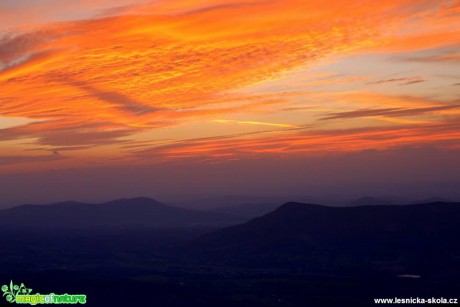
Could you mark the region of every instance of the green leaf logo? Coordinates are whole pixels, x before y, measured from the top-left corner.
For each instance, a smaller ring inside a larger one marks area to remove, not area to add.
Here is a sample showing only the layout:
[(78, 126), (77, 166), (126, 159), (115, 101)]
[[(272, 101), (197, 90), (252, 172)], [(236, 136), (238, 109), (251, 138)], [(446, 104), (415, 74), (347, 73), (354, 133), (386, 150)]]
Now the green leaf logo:
[(3, 295), (6, 299), (8, 302), (12, 303), (16, 302), (16, 296), (19, 294), (29, 294), (32, 290), (25, 287), (26, 286), (22, 283), (19, 285), (14, 285), (12, 280), (10, 280), (10, 282), (9, 286), (4, 284), (1, 288)]

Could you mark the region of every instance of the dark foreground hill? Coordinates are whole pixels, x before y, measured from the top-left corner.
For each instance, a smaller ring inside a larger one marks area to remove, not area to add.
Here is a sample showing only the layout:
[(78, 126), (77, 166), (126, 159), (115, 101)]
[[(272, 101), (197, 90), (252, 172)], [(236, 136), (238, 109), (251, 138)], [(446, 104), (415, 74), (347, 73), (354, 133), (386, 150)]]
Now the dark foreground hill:
[(241, 222), (237, 218), (224, 214), (204, 212), (169, 206), (148, 198), (134, 198), (132, 199), (122, 199), (100, 204), (89, 204), (74, 202), (67, 202), (45, 205), (24, 205), (0, 211), (0, 227), (12, 227), (16, 229), (28, 228), (51, 229), (79, 229), (113, 227), (169, 227), (218, 226), (227, 226)]
[(287, 203), (273, 212), (244, 224), (223, 229), (204, 236), (193, 243), (191, 254), (197, 254), (216, 262), (231, 265), (278, 267), (287, 267), (309, 271), (330, 271), (336, 273), (343, 271), (376, 270), (398, 273), (448, 273), (447, 268), (460, 267), (460, 203), (448, 203), (436, 202), (425, 204), (398, 206), (329, 207), (311, 204)]
[[(88, 295), (88, 306), (154, 306), (241, 307), (374, 306), (374, 298), (415, 297), (457, 298), (460, 285), (459, 203), (435, 203), (405, 206), (376, 206), (340, 208), (291, 203), (282, 206), (273, 212), (244, 224), (219, 230), (203, 236), (203, 229), (194, 227), (175, 229), (137, 227), (139, 225), (180, 225), (218, 221), (217, 216), (165, 206), (148, 199), (118, 201), (100, 205), (64, 204), (48, 206), (26, 206), (4, 211), (0, 214), (2, 221), (27, 225), (56, 222), (60, 231), (17, 231), (17, 227), (0, 231), (0, 269), (3, 285), (10, 281), (21, 282), (41, 293), (83, 293)], [(68, 227), (87, 225), (91, 231), (82, 232), (61, 231), (64, 224)], [(136, 227), (107, 228), (90, 228), (95, 225), (136, 225)]]

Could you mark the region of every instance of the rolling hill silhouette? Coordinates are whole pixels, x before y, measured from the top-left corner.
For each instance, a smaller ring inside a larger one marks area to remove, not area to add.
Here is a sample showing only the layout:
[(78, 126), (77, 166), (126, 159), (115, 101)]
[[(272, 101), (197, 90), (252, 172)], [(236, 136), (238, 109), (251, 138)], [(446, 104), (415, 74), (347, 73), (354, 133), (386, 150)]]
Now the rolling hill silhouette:
[(152, 199), (139, 197), (141, 198), (121, 199), (100, 204), (89, 204), (74, 202), (64, 202), (46, 205), (24, 205), (0, 211), (0, 226), (19, 228), (55, 228), (74, 229), (98, 227), (166, 227), (211, 226), (225, 226), (236, 224), (241, 220), (224, 214), (204, 212), (169, 206)]
[[(460, 281), (460, 203), (436, 202), (416, 205), (392, 206), (329, 207), (313, 204), (287, 203), (270, 213), (245, 223), (210, 232), (214, 227), (195, 228), (195, 225), (221, 225), (238, 222), (227, 215), (207, 213), (168, 206), (147, 198), (119, 200), (98, 205), (69, 202), (50, 205), (25, 205), (0, 212), (0, 240), (5, 247), (0, 258), (0, 270), (3, 274), (64, 293), (70, 289), (88, 294), (94, 306), (118, 306), (145, 305), (146, 300), (154, 297), (157, 306), (279, 306), (281, 298), (284, 306), (371, 306), (375, 297), (399, 297), (414, 296), (457, 297)], [(136, 302), (127, 293), (136, 293)], [(74, 229), (84, 229), (89, 231), (71, 231)]]
[(229, 214), (235, 216), (239, 216), (249, 218), (247, 219), (261, 216), (273, 211), (279, 207), (279, 204), (273, 203), (244, 203), (244, 204), (229, 206), (214, 209), (212, 212), (215, 212)]
[(232, 265), (264, 265), (282, 267), (293, 267), (309, 270), (330, 270), (338, 273), (342, 268), (387, 270), (398, 272), (443, 270), (441, 266), (454, 263), (456, 268), (460, 268), (460, 203), (448, 203), (437, 202), (424, 204), (395, 206), (328, 207), (314, 204), (286, 203), (273, 212), (240, 225), (230, 227), (205, 235), (194, 242), (192, 249), (202, 257)]

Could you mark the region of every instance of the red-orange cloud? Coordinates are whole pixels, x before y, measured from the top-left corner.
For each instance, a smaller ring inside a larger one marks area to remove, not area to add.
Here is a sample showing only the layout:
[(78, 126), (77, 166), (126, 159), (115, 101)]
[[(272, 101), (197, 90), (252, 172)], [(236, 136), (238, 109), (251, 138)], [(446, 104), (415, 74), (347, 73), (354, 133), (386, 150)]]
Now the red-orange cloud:
[[(0, 116), (27, 118), (36, 121), (27, 125), (0, 131), (0, 139), (7, 140), (26, 138), (33, 139), (38, 146), (95, 146), (136, 141), (136, 134), (191, 121), (212, 120), (227, 114), (267, 112), (269, 106), (287, 102), (283, 95), (263, 97), (257, 93), (243, 94), (234, 91), (244, 87), (277, 78), (286, 71), (315, 64), (317, 60), (333, 54), (346, 54), (383, 46), (388, 50), (401, 51), (447, 45), (458, 40), (460, 29), (456, 20), (457, 5), (447, 5), (448, 1), (429, 1), (401, 0), (352, 2), (343, 0), (333, 2), (288, 0), (236, 2), (232, 1), (176, 0), (120, 9), (115, 16), (50, 24), (28, 32), (4, 34), (0, 40), (0, 89), (1, 95)], [(241, 144), (250, 148), (252, 153), (272, 150), (266, 139)], [(284, 152), (297, 152), (297, 148), (309, 143), (297, 138), (294, 143), (276, 148)], [(222, 144), (208, 143), (186, 153), (221, 150)], [(432, 29), (422, 33), (411, 28), (420, 23), (431, 24)], [(332, 140), (321, 137), (313, 137), (325, 143), (317, 148), (327, 148)], [(162, 154), (174, 156), (181, 155), (177, 151), (161, 150)], [(257, 120), (237, 120), (241, 122), (264, 122)], [(399, 30), (406, 26), (410, 28), (406, 33)]]

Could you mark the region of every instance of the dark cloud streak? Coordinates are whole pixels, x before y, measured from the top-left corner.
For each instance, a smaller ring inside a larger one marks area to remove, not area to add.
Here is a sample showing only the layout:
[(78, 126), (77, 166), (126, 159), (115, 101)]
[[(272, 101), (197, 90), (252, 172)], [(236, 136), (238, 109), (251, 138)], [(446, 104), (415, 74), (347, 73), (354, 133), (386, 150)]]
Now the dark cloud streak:
[(105, 90), (99, 89), (92, 85), (88, 83), (81, 81), (71, 80), (73, 81), (68, 81), (68, 84), (76, 87), (81, 90), (85, 91), (96, 98), (104, 101), (115, 106), (123, 111), (130, 113), (134, 115), (143, 115), (154, 112), (162, 110), (162, 109), (149, 106), (145, 104), (139, 102), (121, 93), (115, 91)]
[(54, 154), (50, 155), (28, 156), (21, 155), (15, 156), (0, 156), (0, 165), (9, 165), (22, 163), (39, 162), (49, 162), (64, 159), (65, 157), (59, 154), (52, 153)]
[(371, 82), (367, 82), (367, 84), (372, 85), (376, 85), (390, 83), (398, 83), (398, 85), (408, 85), (425, 82), (427, 80), (421, 79), (423, 78), (416, 76), (418, 77), (407, 77), (397, 78), (385, 79)]
[(440, 106), (421, 108), (406, 109), (402, 108), (396, 108), (374, 109), (362, 109), (346, 112), (340, 112), (329, 114), (328, 116), (321, 118), (321, 120), (342, 119), (357, 118), (361, 117), (378, 116), (394, 116), (396, 117), (411, 116), (440, 111), (458, 108), (460, 106), (452, 105), (447, 105), (445, 106)]

